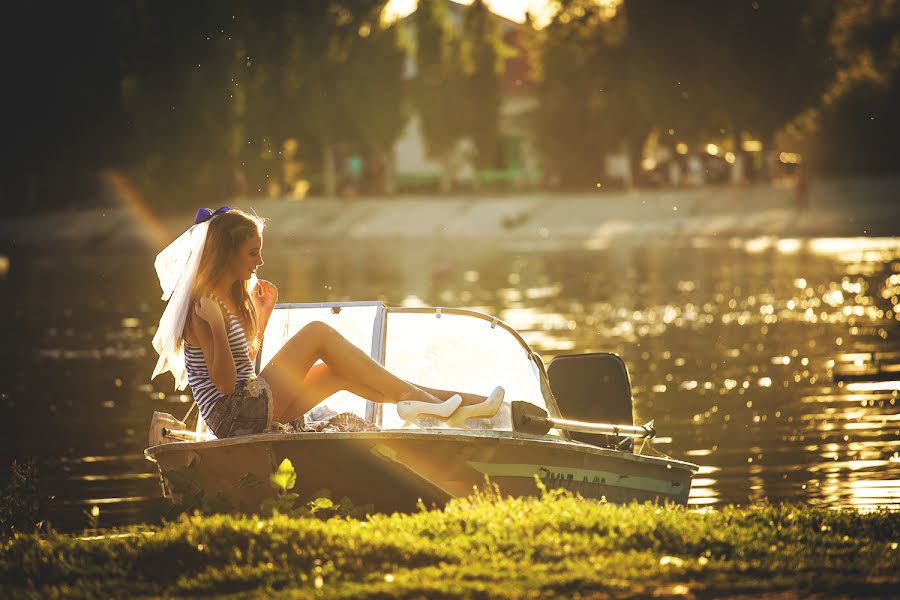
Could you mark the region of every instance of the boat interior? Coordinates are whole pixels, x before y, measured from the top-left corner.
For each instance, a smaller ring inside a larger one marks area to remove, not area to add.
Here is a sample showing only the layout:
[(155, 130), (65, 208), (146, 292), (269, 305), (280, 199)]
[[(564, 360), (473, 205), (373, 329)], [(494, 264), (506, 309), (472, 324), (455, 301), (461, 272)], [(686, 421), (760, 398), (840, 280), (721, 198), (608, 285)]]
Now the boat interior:
[[(308, 323), (319, 321), (326, 323), (402, 379), (431, 388), (486, 394), (499, 384), (507, 390), (504, 405), (495, 417), (469, 420), (470, 435), (513, 434), (510, 404), (514, 399), (531, 403), (554, 417), (626, 425), (633, 424), (631, 388), (626, 366), (619, 356), (607, 353), (585, 354), (556, 357), (546, 369), (542, 359), (513, 328), (497, 318), (472, 310), (435, 307), (390, 307), (379, 301), (360, 302), (288, 303), (277, 305), (268, 323), (264, 343), (257, 357), (257, 372), (261, 371), (287, 341)], [(383, 431), (408, 431), (424, 428), (437, 433), (447, 426), (436, 419), (421, 419), (412, 425), (399, 417), (393, 404), (372, 403), (346, 390), (330, 396), (309, 412), (316, 421), (348, 411), (376, 425)], [(548, 435), (601, 447), (632, 450), (633, 439), (551, 429)], [(193, 440), (216, 439), (199, 418)]]

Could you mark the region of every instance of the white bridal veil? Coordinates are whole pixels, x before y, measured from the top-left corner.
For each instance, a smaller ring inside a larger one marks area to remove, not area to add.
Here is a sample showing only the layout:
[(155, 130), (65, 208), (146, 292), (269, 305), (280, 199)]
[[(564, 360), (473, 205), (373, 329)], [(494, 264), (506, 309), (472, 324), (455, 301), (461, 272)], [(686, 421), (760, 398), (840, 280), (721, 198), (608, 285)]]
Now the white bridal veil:
[(187, 375), (183, 347), (181, 343), (185, 322), (191, 302), (191, 294), (203, 251), (211, 219), (227, 211), (229, 207), (222, 207), (213, 213), (206, 209), (200, 209), (194, 225), (157, 255), (155, 266), (163, 292), (161, 298), (168, 303), (161, 317), (158, 328), (152, 342), (153, 347), (160, 355), (151, 379), (169, 370), (175, 378), (175, 390), (183, 390), (187, 385)]

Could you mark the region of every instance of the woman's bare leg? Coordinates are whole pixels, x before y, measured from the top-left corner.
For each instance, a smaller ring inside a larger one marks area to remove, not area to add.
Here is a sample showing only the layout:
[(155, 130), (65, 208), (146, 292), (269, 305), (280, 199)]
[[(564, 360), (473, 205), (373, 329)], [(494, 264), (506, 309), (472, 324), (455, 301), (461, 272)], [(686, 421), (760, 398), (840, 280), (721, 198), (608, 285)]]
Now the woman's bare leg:
[[(412, 400), (435, 402), (439, 400), (429, 393), (395, 376), (329, 326), (321, 322), (312, 322), (303, 328), (288, 341), (259, 374), (270, 386), (275, 404), (274, 418), (285, 422), (298, 417), (320, 402), (323, 394), (330, 390), (347, 389), (370, 400), (378, 402)], [(309, 373), (319, 358), (328, 366), (329, 372), (316, 371)], [(309, 382), (305, 381), (310, 374), (312, 378)]]
[(339, 391), (348, 391), (360, 397), (375, 402), (385, 403), (393, 401), (376, 390), (364, 384), (350, 381), (338, 376), (330, 366), (324, 363), (316, 363), (309, 370), (304, 380), (304, 384), (308, 387), (311, 394), (318, 403)]
[[(339, 391), (348, 391), (356, 395), (371, 401), (383, 403), (392, 403), (391, 399), (387, 398), (371, 387), (341, 378), (326, 364), (315, 364), (309, 371), (303, 383), (310, 385), (310, 390), (319, 402)], [(460, 395), (463, 399), (462, 406), (479, 404), (487, 400), (486, 396), (463, 392), (430, 388), (413, 382), (409, 382), (415, 387), (430, 394), (439, 400), (444, 401), (455, 395)]]
[(483, 402), (488, 398), (485, 396), (476, 394), (453, 391), (443, 390), (426, 387), (418, 384), (412, 384), (442, 401), (448, 399), (452, 396), (458, 394), (463, 398), (462, 406), (478, 404)]

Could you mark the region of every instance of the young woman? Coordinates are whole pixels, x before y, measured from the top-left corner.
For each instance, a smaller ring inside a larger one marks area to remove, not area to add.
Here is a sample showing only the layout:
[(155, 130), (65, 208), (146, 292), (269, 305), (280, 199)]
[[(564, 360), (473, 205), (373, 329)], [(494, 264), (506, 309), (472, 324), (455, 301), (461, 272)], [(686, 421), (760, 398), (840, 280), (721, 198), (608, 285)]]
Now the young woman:
[(488, 397), (427, 388), (402, 381), (323, 322), (313, 322), (303, 328), (286, 343), (258, 375), (253, 366), (268, 320), (279, 296), (276, 286), (262, 279), (252, 285), (257, 269), (264, 264), (262, 256), (264, 220), (225, 206), (214, 212), (202, 209), (191, 228), (157, 257), (156, 265), (167, 306), (152, 344), (161, 355), (153, 376), (171, 370), (179, 390), (189, 384), (203, 419), (218, 438), (261, 433), (275, 419), (285, 423), (297, 418), (338, 390), (347, 390), (370, 401), (397, 404), (398, 415), (409, 422), (421, 416), (439, 417), (451, 426), (463, 428), (467, 419), (493, 416), (499, 411), (505, 391), (499, 386)]

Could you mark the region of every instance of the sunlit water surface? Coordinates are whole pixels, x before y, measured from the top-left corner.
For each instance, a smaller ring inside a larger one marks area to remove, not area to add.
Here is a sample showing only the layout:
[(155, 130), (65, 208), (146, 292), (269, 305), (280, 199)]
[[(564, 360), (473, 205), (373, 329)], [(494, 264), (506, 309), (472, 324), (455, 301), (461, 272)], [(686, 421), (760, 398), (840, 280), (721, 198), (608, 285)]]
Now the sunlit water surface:
[[(359, 243), (269, 248), (261, 275), (277, 283), (283, 302), (379, 299), (392, 303), (467, 307), (496, 315), (520, 331), (547, 363), (558, 354), (611, 350), (621, 355), (630, 367), (638, 421), (654, 419), (661, 438), (654, 449), (701, 465), (689, 501), (696, 507), (782, 501), (864, 509), (900, 506), (900, 351), (896, 305), (900, 296), (900, 239), (722, 240), (711, 238), (653, 244), (582, 247), (473, 245), (468, 243)], [(99, 507), (101, 527), (146, 521), (158, 514), (159, 485), (154, 465), (142, 458), (150, 416), (155, 409), (182, 417), (190, 405), (190, 396), (173, 392), (171, 378), (148, 379), (156, 359), (150, 343), (162, 307), (150, 255), (133, 253), (116, 256), (12, 256), (0, 281), (4, 343), (0, 395), (3, 462), (38, 456), (42, 481), (53, 498), (47, 510), (53, 525), (62, 530), (85, 527), (91, 506)]]

